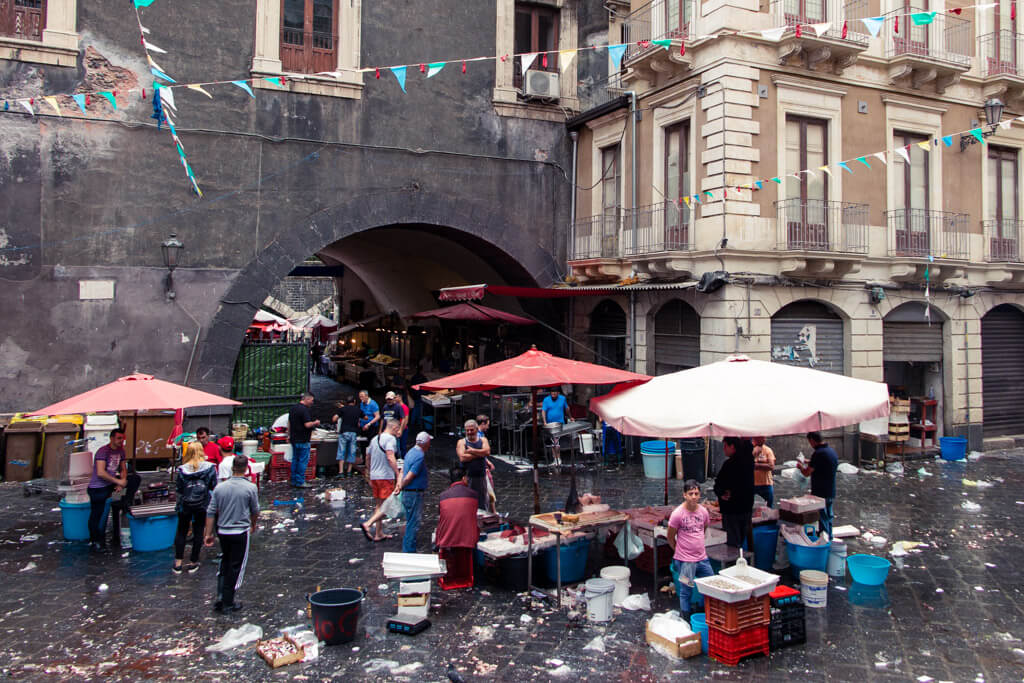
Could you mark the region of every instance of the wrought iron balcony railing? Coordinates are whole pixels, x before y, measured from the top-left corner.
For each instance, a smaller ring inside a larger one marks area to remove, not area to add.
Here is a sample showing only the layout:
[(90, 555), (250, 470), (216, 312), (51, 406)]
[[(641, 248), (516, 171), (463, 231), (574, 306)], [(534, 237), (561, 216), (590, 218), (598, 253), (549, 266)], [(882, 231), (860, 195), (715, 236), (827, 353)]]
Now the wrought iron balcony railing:
[(886, 212), (888, 227), (889, 255), (894, 256), (927, 257), (955, 259), (965, 259), (969, 257), (968, 223), (969, 219), (968, 214), (906, 208)]
[(1024, 225), (1024, 221), (1012, 219), (992, 219), (983, 221), (983, 227), (985, 243), (985, 261), (990, 262), (1004, 262), (1018, 263), (1023, 262), (1020, 246), (1020, 239)]
[(868, 254), (869, 208), (867, 204), (820, 200), (802, 201), (799, 197), (775, 202), (777, 213), (777, 242), (779, 250), (791, 250), (862, 254)]

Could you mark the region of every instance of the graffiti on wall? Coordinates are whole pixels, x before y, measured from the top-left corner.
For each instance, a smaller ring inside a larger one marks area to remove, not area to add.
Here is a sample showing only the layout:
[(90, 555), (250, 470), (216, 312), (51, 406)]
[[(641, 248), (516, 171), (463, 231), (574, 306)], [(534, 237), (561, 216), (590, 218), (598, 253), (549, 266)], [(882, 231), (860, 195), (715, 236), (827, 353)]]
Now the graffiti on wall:
[(791, 344), (777, 344), (772, 346), (772, 361), (783, 362), (794, 365), (806, 366), (812, 368), (821, 369), (822, 358), (817, 354), (816, 333), (816, 325), (808, 324), (802, 327)]

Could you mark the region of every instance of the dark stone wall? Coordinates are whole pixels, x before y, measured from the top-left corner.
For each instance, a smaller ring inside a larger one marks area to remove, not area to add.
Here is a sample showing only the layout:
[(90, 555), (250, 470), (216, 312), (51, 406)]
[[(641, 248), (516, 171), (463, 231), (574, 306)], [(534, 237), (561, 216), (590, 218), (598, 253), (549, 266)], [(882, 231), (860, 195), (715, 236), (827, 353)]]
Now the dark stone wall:
[[(78, 3), (81, 58), (75, 69), (0, 60), (0, 100), (142, 84), (147, 90), (146, 101), (121, 94), (117, 113), (95, 98), (87, 121), (73, 109), (63, 118), (0, 112), (0, 299), (5, 326), (0, 335), (0, 376), (7, 381), (0, 411), (31, 409), (136, 370), (226, 393), (238, 347), (251, 314), (276, 283), (307, 256), (348, 235), (386, 225), (421, 225), (477, 238), (490, 245), (480, 256), (506, 265), (501, 271), (513, 284), (549, 284), (564, 269), (569, 200), (570, 147), (563, 124), (497, 116), (493, 109), (494, 65), (471, 61), (466, 75), (454, 64), (429, 80), (410, 67), (405, 95), (388, 71), (378, 80), (369, 72), (360, 101), (257, 89), (255, 99), (231, 85), (209, 86), (212, 97), (176, 90), (176, 125), (205, 198), (193, 196), (168, 132), (152, 127), (151, 84), (130, 3)], [(363, 1), (361, 64), (417, 63), (495, 53), (494, 3)], [(152, 42), (169, 51), (156, 59), (180, 83), (249, 77), (253, 51), (255, 2), (236, 0), (207, 3), (159, 0), (141, 13)], [(187, 246), (184, 265), (175, 272), (179, 303), (165, 301), (160, 243), (173, 230)], [(115, 301), (78, 301), (78, 278), (115, 278)], [(597, 30), (600, 2), (580, 1), (587, 35)]]

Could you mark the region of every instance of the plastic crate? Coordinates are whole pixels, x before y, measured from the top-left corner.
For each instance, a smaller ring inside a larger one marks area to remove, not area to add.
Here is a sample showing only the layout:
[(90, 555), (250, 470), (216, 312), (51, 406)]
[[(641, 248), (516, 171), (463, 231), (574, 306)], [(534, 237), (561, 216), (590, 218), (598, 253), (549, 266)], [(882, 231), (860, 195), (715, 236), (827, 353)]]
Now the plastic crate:
[(548, 579), (553, 582), (557, 582), (559, 575), (558, 557), (557, 553), (561, 552), (561, 583), (571, 583), (580, 581), (584, 578), (590, 546), (590, 538), (581, 538), (576, 540), (547, 548), (538, 555), (542, 560)]
[(770, 602), (768, 595), (734, 603), (723, 602), (717, 599), (705, 596), (705, 610), (706, 622), (709, 627), (713, 627), (726, 634), (735, 634), (753, 627), (766, 626), (771, 623)]
[(780, 607), (787, 604), (802, 604), (800, 591), (791, 587), (783, 585), (778, 585), (769, 595), (772, 607)]
[(773, 619), (770, 628), (770, 649), (775, 650), (780, 648), (806, 643), (806, 626), (804, 617), (801, 613), (798, 617), (783, 618)]
[(769, 655), (770, 641), (770, 626), (761, 626), (750, 628), (735, 634), (728, 634), (714, 627), (709, 626), (709, 656), (722, 663), (731, 666), (737, 665), (741, 659), (760, 654)]
[(449, 590), (472, 587), (474, 583), (474, 548), (440, 548), (440, 558), (447, 563), (447, 573), (439, 579), (439, 585), (444, 590)]

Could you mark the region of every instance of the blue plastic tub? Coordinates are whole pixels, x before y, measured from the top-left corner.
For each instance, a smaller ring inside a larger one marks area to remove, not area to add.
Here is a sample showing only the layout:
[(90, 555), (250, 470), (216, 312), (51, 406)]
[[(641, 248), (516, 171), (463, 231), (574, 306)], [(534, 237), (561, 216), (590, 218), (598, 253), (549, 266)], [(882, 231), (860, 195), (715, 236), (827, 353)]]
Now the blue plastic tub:
[[(667, 476), (666, 461), (671, 460), (675, 450), (675, 444), (671, 441), (667, 441), (667, 447), (665, 441), (646, 441), (641, 443), (641, 452), (645, 478), (664, 480)], [(666, 453), (670, 455), (666, 459)]]
[(794, 576), (798, 576), (801, 570), (815, 570), (825, 572), (830, 551), (831, 542), (821, 546), (809, 547), (794, 544), (786, 540), (790, 565)]
[(847, 566), (851, 577), (854, 582), (869, 586), (878, 586), (885, 583), (891, 564), (887, 559), (873, 555), (863, 554), (855, 554), (847, 558)]
[(133, 515), (128, 516), (131, 533), (132, 546), (133, 550), (141, 552), (163, 550), (173, 546), (177, 525), (177, 515), (162, 515), (137, 519)]
[(779, 530), (777, 523), (769, 525), (761, 525), (753, 527), (755, 562), (755, 567), (764, 571), (771, 572), (774, 564)]
[[(590, 547), (590, 538), (585, 538), (561, 546), (561, 582), (566, 583), (577, 582), (583, 579)], [(544, 561), (548, 578), (553, 582), (558, 581), (558, 572), (556, 551), (557, 545), (544, 550)]]
[[(71, 503), (60, 500), (59, 505), (61, 510), (63, 533), (65, 539), (71, 541), (86, 541), (90, 540), (88, 525), (91, 508), (91, 502)], [(104, 508), (102, 528), (105, 530), (110, 507), (110, 498), (108, 498)]]
[(963, 460), (966, 456), (967, 446), (968, 442), (966, 437), (941, 437), (939, 438), (942, 459), (949, 461), (956, 461)]
[(706, 622), (706, 615), (703, 613), (695, 613), (690, 615), (690, 624), (692, 632), (699, 634), (701, 638), (702, 652), (707, 655), (709, 648), (709, 631)]

